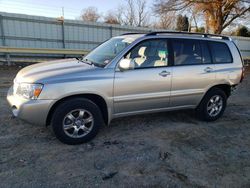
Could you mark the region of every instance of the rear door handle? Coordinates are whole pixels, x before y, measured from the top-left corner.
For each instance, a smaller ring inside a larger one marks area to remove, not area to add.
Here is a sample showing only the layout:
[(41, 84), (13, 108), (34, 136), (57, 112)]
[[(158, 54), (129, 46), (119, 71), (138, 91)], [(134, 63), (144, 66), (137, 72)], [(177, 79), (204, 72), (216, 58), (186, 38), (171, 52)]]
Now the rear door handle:
[(169, 73), (171, 72), (165, 71), (161, 71), (163, 72), (159, 73), (160, 76), (165, 77), (171, 74)]
[(206, 72), (212, 72), (213, 70), (211, 67), (207, 67), (203, 70)]

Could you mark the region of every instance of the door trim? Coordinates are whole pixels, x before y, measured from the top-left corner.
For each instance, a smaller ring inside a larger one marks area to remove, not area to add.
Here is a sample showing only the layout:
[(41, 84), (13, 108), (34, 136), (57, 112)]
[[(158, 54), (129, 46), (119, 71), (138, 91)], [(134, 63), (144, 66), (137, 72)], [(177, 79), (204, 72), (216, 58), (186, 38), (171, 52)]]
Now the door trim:
[(126, 112), (119, 113), (113, 114), (113, 119), (115, 118), (127, 116), (136, 115), (144, 114), (149, 113), (154, 113), (158, 112), (171, 111), (185, 109), (193, 109), (197, 107), (194, 105), (186, 105), (184, 106), (177, 106), (173, 107), (159, 108), (155, 109), (143, 110), (138, 111)]

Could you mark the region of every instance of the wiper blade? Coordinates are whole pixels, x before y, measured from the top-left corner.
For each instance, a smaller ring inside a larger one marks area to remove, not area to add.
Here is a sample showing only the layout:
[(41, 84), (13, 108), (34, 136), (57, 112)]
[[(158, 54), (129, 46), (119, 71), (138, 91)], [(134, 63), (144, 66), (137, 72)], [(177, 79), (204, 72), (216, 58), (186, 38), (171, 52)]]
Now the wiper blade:
[(82, 62), (87, 64), (90, 65), (94, 65), (94, 63), (87, 59), (79, 58), (75, 58), (79, 61), (77, 62)]
[(93, 65), (97, 67), (102, 67), (103, 69), (104, 65), (97, 63), (94, 62), (86, 58), (75, 58), (80, 62), (81, 62), (85, 63), (89, 65)]

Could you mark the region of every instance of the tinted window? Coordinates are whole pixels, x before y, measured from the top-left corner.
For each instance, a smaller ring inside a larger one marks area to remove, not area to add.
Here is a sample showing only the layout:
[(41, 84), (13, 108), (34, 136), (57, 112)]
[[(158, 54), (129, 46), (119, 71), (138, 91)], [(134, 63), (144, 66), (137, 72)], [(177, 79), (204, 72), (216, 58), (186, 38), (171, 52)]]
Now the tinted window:
[(151, 40), (147, 40), (140, 43), (129, 52), (124, 58), (129, 59), (135, 63), (135, 68), (155, 67), (166, 66), (168, 65), (168, 53), (167, 40), (159, 39), (155, 39)]
[(174, 64), (177, 65), (185, 65), (200, 64), (202, 63), (201, 52), (201, 48), (198, 40), (189, 40), (183, 39), (185, 40), (174, 39), (173, 42), (174, 61)]
[(232, 61), (232, 57), (228, 47), (226, 44), (219, 42), (209, 42), (209, 45), (212, 53), (213, 59), (214, 62), (217, 63), (231, 63)]
[(212, 62), (211, 55), (209, 51), (209, 49), (207, 44), (208, 43), (204, 41), (200, 41), (200, 43), (202, 51), (202, 63), (207, 64), (213, 63)]

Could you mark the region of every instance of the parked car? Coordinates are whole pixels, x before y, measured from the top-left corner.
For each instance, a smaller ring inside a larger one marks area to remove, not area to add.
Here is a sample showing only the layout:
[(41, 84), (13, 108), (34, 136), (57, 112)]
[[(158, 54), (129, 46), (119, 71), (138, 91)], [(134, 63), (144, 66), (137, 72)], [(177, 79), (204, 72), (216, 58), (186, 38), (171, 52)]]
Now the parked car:
[(24, 68), (17, 74), (13, 85), (9, 90), (7, 99), (15, 116), (34, 124), (45, 125), (52, 125), (54, 133), (59, 140), (68, 144), (79, 144), (90, 140), (97, 135), (99, 128), (104, 124), (109, 124), (111, 120), (118, 117), (147, 113), (183, 109), (195, 109), (198, 117), (206, 121), (213, 121), (222, 116), (232, 89), (243, 80), (243, 66), (240, 52), (232, 40), (228, 37), (215, 35), (177, 32), (153, 32), (146, 34), (125, 34), (121, 36), (114, 37), (100, 45), (86, 56), (80, 59), (67, 59), (35, 64)]

